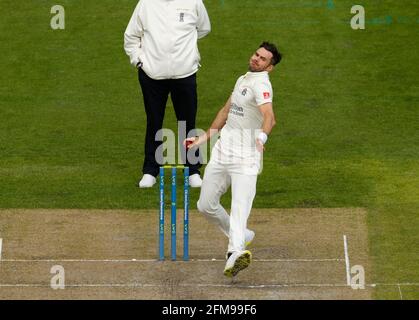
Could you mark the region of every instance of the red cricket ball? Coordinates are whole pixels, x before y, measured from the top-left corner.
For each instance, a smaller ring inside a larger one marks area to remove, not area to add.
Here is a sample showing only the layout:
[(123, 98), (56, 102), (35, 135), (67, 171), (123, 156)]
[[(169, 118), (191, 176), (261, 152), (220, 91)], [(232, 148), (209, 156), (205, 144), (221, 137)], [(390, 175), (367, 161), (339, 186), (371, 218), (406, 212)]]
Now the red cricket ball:
[(188, 146), (192, 144), (194, 141), (188, 140), (186, 140), (186, 148), (188, 148)]

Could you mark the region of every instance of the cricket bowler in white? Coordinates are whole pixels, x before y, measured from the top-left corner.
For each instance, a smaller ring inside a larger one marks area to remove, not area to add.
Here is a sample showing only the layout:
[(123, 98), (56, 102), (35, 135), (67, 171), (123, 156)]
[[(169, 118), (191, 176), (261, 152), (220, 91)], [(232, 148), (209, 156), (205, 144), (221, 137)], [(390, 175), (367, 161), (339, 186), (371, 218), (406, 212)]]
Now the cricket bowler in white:
[[(245, 248), (253, 240), (255, 233), (247, 228), (247, 222), (252, 206), (256, 191), (257, 176), (261, 169), (261, 157), (271, 131), (275, 124), (275, 117), (272, 104), (273, 92), (269, 78), (269, 74), (281, 60), (281, 55), (275, 45), (264, 41), (250, 59), (248, 72), (237, 80), (232, 94), (224, 106), (218, 113), (209, 129), (202, 136), (186, 139), (184, 143), (189, 148), (194, 148), (204, 143), (220, 130), (220, 137), (214, 146), (211, 154), (211, 158), (206, 168), (199, 198), (197, 205), (199, 211), (205, 215), (207, 219), (218, 226), (229, 239), (224, 276), (233, 277), (241, 270), (245, 269), (250, 264), (252, 255), (250, 251)], [(220, 197), (231, 187), (232, 196), (231, 211), (229, 216), (220, 203)]]

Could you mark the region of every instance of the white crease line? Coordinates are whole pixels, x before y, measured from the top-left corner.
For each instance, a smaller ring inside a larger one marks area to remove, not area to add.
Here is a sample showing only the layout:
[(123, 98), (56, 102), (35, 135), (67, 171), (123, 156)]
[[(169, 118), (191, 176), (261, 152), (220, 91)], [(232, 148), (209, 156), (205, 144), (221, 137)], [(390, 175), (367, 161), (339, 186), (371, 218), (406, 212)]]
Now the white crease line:
[[(23, 263), (46, 262), (81, 262), (104, 263), (139, 263), (162, 262), (170, 262), (168, 263), (177, 262), (187, 263), (190, 262), (225, 262), (225, 259), (192, 259), (188, 261), (179, 260), (175, 261), (168, 260), (164, 261), (159, 261), (155, 259), (5, 259), (0, 262), (7, 262), (11, 263), (16, 262)], [(253, 259), (252, 262), (341, 262), (345, 259), (333, 258), (331, 259)]]
[(350, 286), (351, 284), (350, 268), (350, 264), (348, 250), (347, 238), (346, 235), (343, 235), (344, 245), (345, 262), (346, 266), (346, 271), (347, 285)]
[(2, 252), (2, 243), (3, 241), (2, 240), (4, 239), (0, 238), (0, 260), (1, 262)]
[(10, 263), (17, 262), (27, 263), (42, 262), (91, 262), (116, 263), (137, 262), (157, 262), (157, 260), (145, 259), (141, 260), (133, 259), (5, 259), (0, 262), (12, 262)]
[[(225, 288), (244, 288), (253, 289), (286, 288), (347, 288), (347, 285), (343, 283), (339, 284), (323, 284), (319, 283), (309, 284), (300, 283), (282, 284), (258, 284), (252, 285), (230, 284), (213, 284), (215, 283), (203, 284), (186, 283), (184, 284), (177, 284), (178, 287), (202, 287)], [(113, 284), (66, 284), (65, 288), (142, 288), (157, 287), (161, 288), (170, 287), (170, 284), (152, 284), (130, 283), (117, 283)], [(0, 284), (0, 287), (7, 288), (21, 287), (34, 288), (50, 288), (50, 285), (42, 284)], [(409, 286), (419, 286), (419, 283), (412, 284), (410, 283), (401, 283), (399, 284), (365, 284), (366, 287), (374, 288), (378, 286), (392, 286), (399, 287), (404, 285)]]
[(401, 289), (400, 284), (397, 285), (398, 287), (401, 300), (403, 300), (403, 297)]
[(401, 286), (399, 287), (404, 286), (419, 286), (419, 283), (411, 283), (407, 282), (409, 283), (399, 283), (395, 284), (389, 283), (380, 283), (372, 284), (372, 286), (376, 285), (377, 286)]
[[(346, 288), (346, 284), (263, 284), (251, 285), (229, 284), (196, 284), (193, 283), (189, 284), (176, 284), (177, 287), (200, 287), (227, 288), (247, 288), (251, 289), (274, 288), (312, 287), (339, 287)], [(139, 288), (162, 287), (170, 287), (170, 284), (151, 284), (129, 283), (124, 284), (66, 284), (65, 287), (68, 288)], [(50, 285), (40, 284), (0, 284), (0, 287), (23, 287), (34, 288), (39, 287), (41, 288), (46, 287), (50, 287)]]
[[(252, 262), (256, 261), (257, 262), (340, 262), (345, 260), (343, 259), (336, 258), (332, 259), (253, 259)], [(224, 261), (226, 260), (221, 260)]]

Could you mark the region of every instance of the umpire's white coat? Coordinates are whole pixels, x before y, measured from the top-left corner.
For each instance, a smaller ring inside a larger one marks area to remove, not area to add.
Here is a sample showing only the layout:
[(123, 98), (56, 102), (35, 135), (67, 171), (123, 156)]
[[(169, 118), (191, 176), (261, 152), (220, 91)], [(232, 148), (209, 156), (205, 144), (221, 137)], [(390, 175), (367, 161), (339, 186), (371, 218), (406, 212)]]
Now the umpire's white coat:
[(195, 73), (199, 69), (200, 56), (197, 45), (197, 40), (210, 33), (211, 27), (207, 12), (202, 0), (141, 0), (137, 5), (126, 29), (124, 36), (124, 48), (132, 65), (136, 66), (140, 63), (145, 73), (150, 77), (156, 80), (184, 78)]

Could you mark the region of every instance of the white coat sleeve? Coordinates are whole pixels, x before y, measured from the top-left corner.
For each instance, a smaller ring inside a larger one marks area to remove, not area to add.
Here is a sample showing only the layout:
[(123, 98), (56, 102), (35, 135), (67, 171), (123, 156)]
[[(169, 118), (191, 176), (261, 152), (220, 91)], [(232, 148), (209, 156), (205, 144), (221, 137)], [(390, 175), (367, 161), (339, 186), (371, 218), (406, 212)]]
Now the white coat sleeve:
[(140, 1), (137, 5), (127, 27), (124, 34), (124, 48), (126, 53), (130, 59), (130, 63), (135, 67), (140, 61), (141, 39), (143, 35), (143, 29), (140, 18), (140, 13), (142, 1)]
[(198, 39), (200, 39), (206, 36), (211, 30), (211, 26), (208, 14), (206, 9), (202, 1), (203, 0), (197, 0), (197, 10), (198, 18), (197, 27), (198, 35)]

